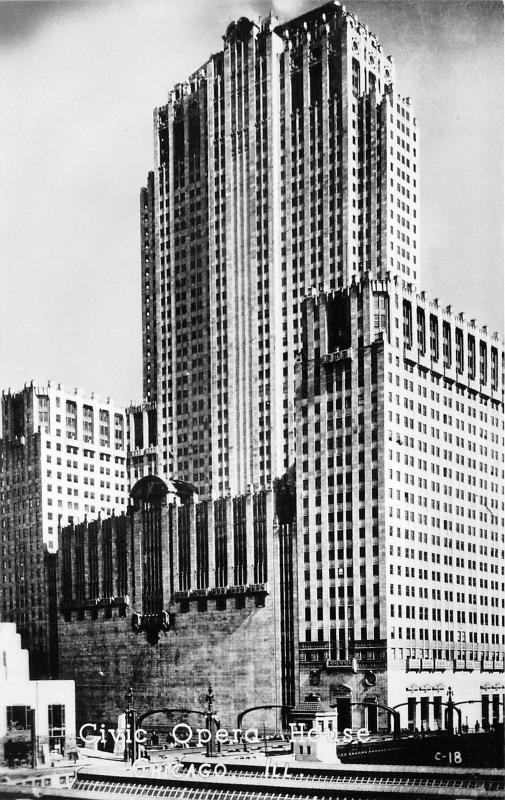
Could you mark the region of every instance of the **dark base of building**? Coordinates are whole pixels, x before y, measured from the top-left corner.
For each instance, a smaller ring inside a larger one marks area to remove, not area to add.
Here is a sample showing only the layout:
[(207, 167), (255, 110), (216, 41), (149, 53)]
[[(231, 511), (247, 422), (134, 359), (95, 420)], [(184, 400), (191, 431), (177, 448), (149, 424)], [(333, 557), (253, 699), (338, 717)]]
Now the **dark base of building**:
[[(204, 727), (204, 718), (186, 714), (181, 709), (192, 709), (203, 712), (209, 683), (214, 690), (216, 714), (222, 727), (236, 728), (238, 714), (251, 707), (263, 705), (282, 705), (280, 671), (281, 653), (273, 635), (273, 599), (267, 595), (259, 605), (256, 596), (244, 595), (239, 598), (206, 599), (205, 608), (197, 600), (177, 605), (178, 611), (170, 616), (170, 630), (158, 629), (154, 637), (150, 631), (132, 629), (138, 626), (138, 618), (127, 609), (113, 608), (106, 613), (87, 610), (67, 614), (67, 621), (60, 618), (60, 677), (76, 680), (77, 727), (87, 723), (117, 727), (118, 717), (125, 709), (125, 694), (131, 686), (134, 694), (133, 703), (139, 716), (152, 709), (179, 709), (172, 713), (156, 716), (171, 726), (188, 720), (193, 727)], [(264, 723), (270, 730), (281, 726), (281, 710), (262, 710), (244, 717), (244, 728)]]

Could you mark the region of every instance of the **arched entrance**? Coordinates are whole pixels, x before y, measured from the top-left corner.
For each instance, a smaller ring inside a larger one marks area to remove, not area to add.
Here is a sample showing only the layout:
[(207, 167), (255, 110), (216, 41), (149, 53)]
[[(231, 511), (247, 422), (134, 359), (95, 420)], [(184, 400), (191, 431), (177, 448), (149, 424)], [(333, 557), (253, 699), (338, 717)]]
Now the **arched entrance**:
[(259, 710), (263, 710), (278, 709), (282, 710), (282, 724), (283, 728), (287, 727), (286, 721), (288, 712), (292, 710), (292, 706), (282, 705), (261, 705), (254, 707), (250, 707), (239, 713), (237, 717), (237, 728), (241, 730), (243, 718), (248, 714), (254, 711)]
[(330, 685), (330, 706), (337, 709), (338, 727), (338, 731), (341, 732), (346, 728), (352, 728), (352, 717), (351, 688), (345, 684)]

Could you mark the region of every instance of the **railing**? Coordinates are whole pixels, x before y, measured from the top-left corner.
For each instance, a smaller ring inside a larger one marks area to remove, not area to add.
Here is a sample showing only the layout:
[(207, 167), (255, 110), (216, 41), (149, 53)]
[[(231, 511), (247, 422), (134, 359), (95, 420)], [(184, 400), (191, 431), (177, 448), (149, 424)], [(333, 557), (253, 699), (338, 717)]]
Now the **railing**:
[(324, 662), (327, 669), (345, 669), (345, 670), (353, 668), (353, 659), (328, 659)]
[(266, 595), (270, 593), (269, 585), (266, 581), (265, 583), (231, 585), (199, 588), (176, 591), (172, 597), (172, 602), (179, 602), (191, 599), (220, 597), (224, 596), (249, 595)]
[(170, 620), (168, 612), (162, 610), (161, 612), (148, 614), (140, 614), (136, 613), (132, 614), (131, 626), (133, 630), (137, 632), (144, 631), (168, 631), (170, 627)]
[(323, 355), (321, 360), (323, 364), (333, 363), (348, 359), (352, 360), (353, 356), (353, 352), (352, 348), (348, 348), (339, 350), (329, 353)]
[(62, 601), (59, 608), (63, 611), (69, 611), (79, 609), (86, 609), (105, 608), (130, 605), (130, 600), (128, 595), (123, 596), (101, 597), (91, 598), (81, 601), (78, 600)]
[[(374, 765), (374, 769), (369, 771), (366, 764), (362, 766), (346, 764), (345, 769), (336, 768), (330, 772), (316, 769), (309, 770), (291, 763), (286, 776), (282, 768), (273, 774), (266, 774), (265, 767), (248, 764), (239, 765), (227, 764), (226, 776), (215, 778), (205, 786), (200, 782), (196, 790), (188, 788), (182, 790), (188, 792), (188, 797), (230, 799), (246, 796), (237, 793), (238, 785), (245, 787), (248, 783), (251, 794), (255, 783), (263, 784), (260, 797), (271, 782), (280, 783), (276, 791), (281, 791), (281, 780), (288, 787), (290, 783), (307, 784), (319, 783), (324, 790), (326, 784), (332, 787), (343, 785), (346, 789), (346, 796), (355, 789), (360, 793), (355, 796), (363, 797), (363, 789), (367, 786), (376, 786), (421, 788), (427, 797), (434, 795), (426, 793), (426, 789), (442, 790), (474, 790), (501, 793), (503, 785), (501, 778), (489, 770), (484, 770), (481, 775), (464, 773), (443, 775), (424, 767), (402, 767), (401, 770)], [(127, 793), (133, 796), (161, 796), (167, 798), (176, 798), (181, 796), (181, 784), (185, 784), (190, 776), (189, 771), (192, 766), (196, 774), (202, 762), (198, 760), (179, 765), (176, 781), (168, 774), (156, 778), (140, 774), (120, 778), (116, 775), (106, 776), (102, 774), (79, 773), (71, 789), (93, 793), (122, 794)], [(373, 746), (373, 752), (382, 752), (398, 748), (402, 744), (382, 742)], [(354, 748), (345, 749), (350, 754)]]

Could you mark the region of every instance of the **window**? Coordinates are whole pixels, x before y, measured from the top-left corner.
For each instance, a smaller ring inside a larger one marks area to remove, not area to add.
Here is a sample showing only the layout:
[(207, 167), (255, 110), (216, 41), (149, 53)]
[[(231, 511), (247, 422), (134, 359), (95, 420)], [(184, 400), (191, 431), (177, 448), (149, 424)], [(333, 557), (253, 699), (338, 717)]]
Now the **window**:
[(487, 383), (487, 346), (485, 342), (481, 341), (479, 347), (479, 366), (480, 382), (484, 384)]
[(412, 347), (412, 313), (411, 302), (404, 300), (403, 303), (403, 335), (405, 343), (408, 347)]
[(421, 354), (424, 355), (426, 351), (426, 344), (425, 321), (425, 314), (423, 309), (417, 307), (417, 338), (418, 348)]
[(434, 360), (438, 360), (439, 355), (438, 350), (438, 318), (434, 315), (430, 315), (430, 347), (431, 355)]
[(498, 389), (498, 353), (496, 348), (492, 347), (491, 350), (491, 389)]
[(48, 706), (48, 722), (49, 744), (51, 750), (56, 750), (62, 753), (65, 739), (65, 706), (63, 705), (56, 704)]
[(443, 346), (443, 360), (444, 366), (451, 366), (452, 361), (451, 346), (451, 332), (449, 323), (443, 322), (442, 330)]
[(105, 410), (99, 410), (99, 423), (100, 445), (108, 447), (110, 443), (109, 412)]
[(360, 92), (360, 66), (358, 61), (354, 57), (352, 60), (352, 88), (354, 96), (359, 96)]
[(30, 730), (30, 714), (31, 708), (28, 706), (7, 706), (6, 713), (7, 711), (7, 730)]
[(455, 333), (455, 346), (456, 366), (458, 373), (462, 373), (464, 370), (464, 345), (463, 334), (462, 329), (456, 328)]
[(468, 339), (468, 375), (470, 379), (475, 379), (476, 371), (475, 343), (475, 337), (469, 334)]
[(83, 437), (85, 442), (93, 442), (94, 434), (93, 411), (93, 407), (84, 404), (83, 409)]
[(387, 327), (388, 318), (387, 295), (381, 294), (376, 297), (377, 304), (374, 315), (374, 328), (376, 332), (383, 330), (387, 332), (388, 326)]
[(124, 421), (122, 415), (118, 414), (114, 415), (115, 434), (116, 444), (118, 445), (122, 445), (124, 436)]

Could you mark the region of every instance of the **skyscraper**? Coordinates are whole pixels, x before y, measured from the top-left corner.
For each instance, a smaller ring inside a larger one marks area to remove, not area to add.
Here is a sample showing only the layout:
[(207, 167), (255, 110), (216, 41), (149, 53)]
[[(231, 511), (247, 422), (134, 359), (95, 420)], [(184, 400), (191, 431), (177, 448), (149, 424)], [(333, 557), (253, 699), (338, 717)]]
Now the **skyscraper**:
[[(449, 686), (459, 701), (480, 699), (480, 706), (471, 710), (470, 720), (485, 724), (502, 719), (505, 640), (504, 376), (503, 343), (497, 335), (404, 285), (398, 277), (371, 280), (367, 275), (347, 289), (307, 298), (304, 311), (304, 354), (298, 373), (297, 410), (297, 506), (300, 655), (300, 687), (312, 685), (339, 707), (343, 725), (351, 719), (351, 701), (401, 705), (403, 727), (444, 727), (443, 715)], [(375, 709), (367, 709), (367, 726), (382, 727)]]
[(203, 496), (219, 496), (264, 488), (294, 464), (295, 362), (301, 346), (301, 300), (310, 288), (343, 289), (366, 271), (379, 276), (388, 271), (413, 284), (418, 280), (417, 217), (417, 130), (409, 100), (395, 95), (393, 63), (373, 34), (341, 5), (331, 2), (283, 25), (271, 15), (258, 24), (243, 17), (227, 27), (223, 49), (169, 94), (168, 102), (154, 111), (155, 168), (141, 194), (143, 292), (144, 394), (158, 402), (161, 471), (189, 479)]
[[(340, 728), (352, 723), (351, 702), (402, 705), (403, 725), (445, 725), (443, 711), (450, 682), (463, 699), (481, 699), (471, 716), (484, 722), (502, 719), (505, 605), (504, 528), (504, 355), (500, 338), (419, 292), (417, 126), (409, 99), (396, 95), (393, 64), (373, 34), (340, 4), (330, 3), (282, 25), (270, 15), (258, 24), (243, 18), (227, 26), (223, 49), (169, 94), (168, 103), (154, 111), (155, 168), (142, 192), (144, 345), (144, 389), (157, 404), (161, 473), (191, 481), (205, 499), (264, 490), (283, 473), (296, 494), (300, 691), (310, 684), (339, 706)], [(364, 722), (372, 729), (386, 727), (386, 710), (364, 710)]]

